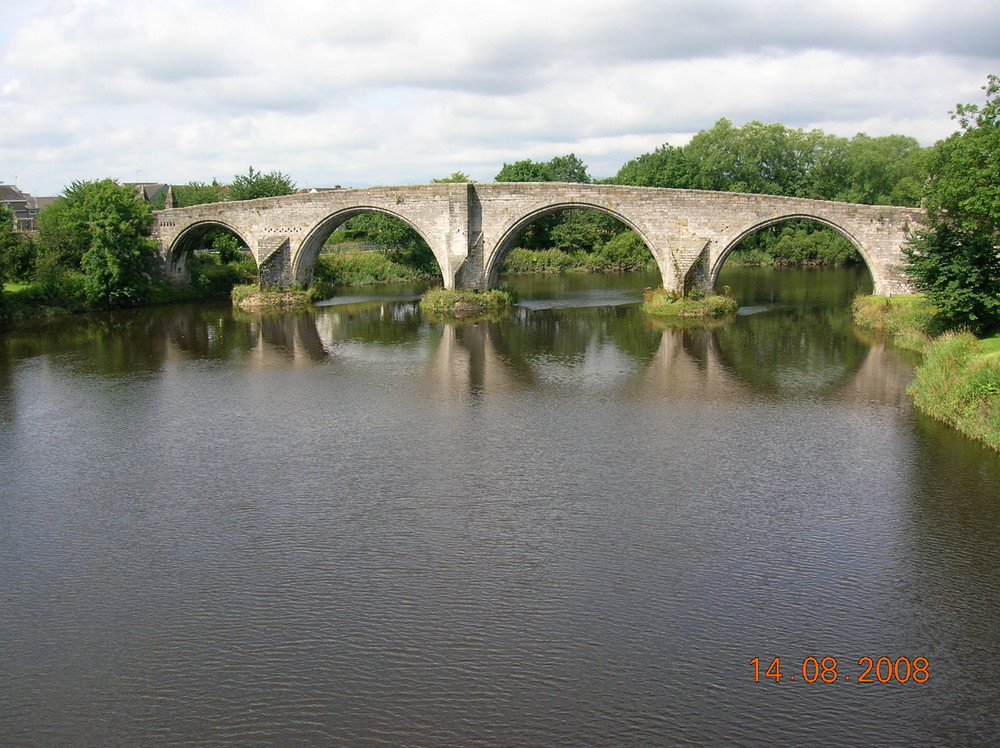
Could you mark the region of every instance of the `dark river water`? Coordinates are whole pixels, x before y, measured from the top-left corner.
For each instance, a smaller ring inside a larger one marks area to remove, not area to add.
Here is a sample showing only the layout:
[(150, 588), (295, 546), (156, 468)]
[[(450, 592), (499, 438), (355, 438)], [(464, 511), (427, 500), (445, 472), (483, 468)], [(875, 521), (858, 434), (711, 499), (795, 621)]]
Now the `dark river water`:
[(451, 746), (802, 745), (841, 746), (997, 745), (1000, 732), (1000, 457), (914, 412), (905, 394), (913, 361), (852, 329), (847, 304), (867, 276), (850, 272), (745, 270), (724, 275), (745, 308), (734, 322), (714, 329), (675, 327), (644, 317), (636, 303), (652, 276), (576, 276), (519, 280), (523, 303), (501, 321), (459, 326), (422, 318), (412, 289), (367, 290), (304, 314), (254, 316), (210, 304), (74, 318), (0, 333), (0, 744), (14, 746), (212, 746), (239, 745)]

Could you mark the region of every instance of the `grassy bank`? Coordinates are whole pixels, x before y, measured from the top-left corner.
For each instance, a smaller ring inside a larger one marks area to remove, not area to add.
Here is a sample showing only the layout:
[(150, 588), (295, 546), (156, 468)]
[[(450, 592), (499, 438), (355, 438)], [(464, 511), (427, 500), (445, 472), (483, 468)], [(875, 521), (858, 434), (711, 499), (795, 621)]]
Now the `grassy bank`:
[(875, 296), (855, 298), (853, 309), (855, 322), (860, 327), (889, 335), (898, 346), (922, 353), (922, 360), (915, 370), (914, 379), (908, 389), (915, 406), (923, 412), (1000, 452), (1000, 338), (978, 339), (969, 332), (949, 332), (934, 338), (934, 309), (923, 297), (915, 295), (888, 298)]
[(908, 390), (916, 406), (925, 413), (954, 427), (971, 438), (981, 441), (994, 450), (1000, 451), (1000, 356), (997, 352), (1000, 342), (997, 338), (981, 340), (966, 332), (962, 333), (948, 333), (934, 340), (925, 347), (923, 360), (916, 370), (914, 380)]
[(877, 296), (857, 296), (852, 305), (853, 323), (864, 329), (891, 337), (897, 346), (919, 352), (932, 340), (933, 318), (933, 308), (922, 295), (900, 295), (891, 297)]
[(689, 319), (719, 319), (735, 314), (739, 307), (738, 302), (730, 296), (711, 294), (698, 297), (682, 295), (667, 291), (662, 288), (650, 289), (644, 293), (643, 311), (659, 317)]

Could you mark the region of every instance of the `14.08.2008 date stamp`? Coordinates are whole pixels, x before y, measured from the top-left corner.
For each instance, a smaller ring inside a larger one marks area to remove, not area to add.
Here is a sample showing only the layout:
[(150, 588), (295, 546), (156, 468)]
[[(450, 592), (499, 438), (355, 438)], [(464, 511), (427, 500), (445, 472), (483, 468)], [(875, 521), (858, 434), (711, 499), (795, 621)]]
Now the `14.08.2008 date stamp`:
[(781, 657), (774, 657), (765, 668), (761, 659), (756, 657), (749, 661), (753, 669), (754, 682), (770, 679), (779, 684), (783, 679), (790, 681), (800, 680), (809, 683), (832, 683), (840, 681), (862, 683), (887, 683), (891, 682), (904, 683), (925, 683), (930, 679), (929, 664), (927, 657), (919, 656), (914, 658), (900, 657), (894, 659), (887, 657), (863, 657), (858, 660), (858, 669), (849, 674), (838, 670), (840, 664), (835, 657), (817, 658), (811, 656), (793, 664), (801, 666), (792, 672), (781, 670)]

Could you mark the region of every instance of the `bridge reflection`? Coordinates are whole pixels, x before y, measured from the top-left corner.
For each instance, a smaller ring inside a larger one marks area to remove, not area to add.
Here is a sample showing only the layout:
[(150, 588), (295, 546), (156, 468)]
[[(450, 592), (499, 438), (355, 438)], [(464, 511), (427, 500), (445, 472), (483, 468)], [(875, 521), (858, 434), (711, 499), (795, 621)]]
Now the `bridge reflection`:
[(597, 398), (691, 398), (717, 400), (835, 398), (909, 408), (904, 391), (912, 368), (884, 345), (857, 339), (842, 312), (801, 316), (794, 312), (756, 314), (717, 328), (675, 328), (645, 318), (631, 306), (536, 310), (520, 308), (501, 320), (474, 324), (431, 323), (424, 319), (416, 301), (377, 301), (282, 314), (244, 314), (223, 306), (195, 306), (68, 319), (38, 335), (34, 330), (12, 331), (2, 339), (11, 358), (58, 352), (60, 362), (70, 362), (74, 370), (113, 376), (159, 371), (164, 365), (195, 361), (229, 361), (252, 367), (311, 367), (319, 365), (349, 365), (359, 370), (405, 372), (415, 395), (460, 400), (535, 389), (583, 391)]

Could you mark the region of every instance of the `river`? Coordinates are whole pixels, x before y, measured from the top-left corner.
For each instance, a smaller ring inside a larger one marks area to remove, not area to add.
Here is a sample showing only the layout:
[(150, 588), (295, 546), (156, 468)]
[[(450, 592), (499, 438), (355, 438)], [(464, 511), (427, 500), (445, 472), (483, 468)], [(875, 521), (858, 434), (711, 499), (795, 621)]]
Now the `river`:
[(1000, 733), (1000, 457), (914, 411), (905, 393), (913, 360), (852, 329), (847, 304), (869, 281), (863, 271), (728, 270), (722, 279), (744, 304), (735, 322), (716, 328), (675, 328), (643, 316), (636, 303), (655, 277), (632, 275), (517, 279), (523, 302), (499, 322), (459, 326), (423, 319), (411, 288), (354, 291), (308, 313), (256, 317), (211, 304), (65, 318), (0, 334), (0, 744), (17, 746), (348, 745), (352, 746), (995, 745)]

